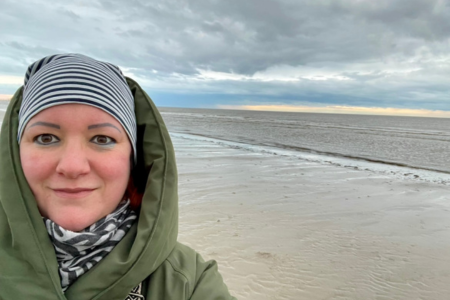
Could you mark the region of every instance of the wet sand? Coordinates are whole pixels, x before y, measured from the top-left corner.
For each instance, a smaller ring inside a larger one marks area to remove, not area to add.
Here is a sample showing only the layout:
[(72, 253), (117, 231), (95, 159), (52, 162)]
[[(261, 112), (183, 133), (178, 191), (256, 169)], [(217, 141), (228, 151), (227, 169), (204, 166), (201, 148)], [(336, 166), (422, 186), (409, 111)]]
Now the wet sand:
[(173, 137), (179, 173), (180, 215), (179, 240), (200, 252), (204, 258), (217, 260), (222, 274), (233, 295), (242, 300), (260, 299), (450, 299), (450, 195), (447, 186), (400, 179), (367, 171), (309, 162), (293, 158), (245, 151), (207, 142)]

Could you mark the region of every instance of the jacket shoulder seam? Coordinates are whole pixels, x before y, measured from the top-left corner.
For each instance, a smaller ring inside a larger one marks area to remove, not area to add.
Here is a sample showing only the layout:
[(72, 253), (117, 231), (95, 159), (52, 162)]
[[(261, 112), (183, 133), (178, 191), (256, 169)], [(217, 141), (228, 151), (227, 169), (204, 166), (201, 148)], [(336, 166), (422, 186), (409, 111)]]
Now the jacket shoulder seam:
[(174, 266), (174, 262), (173, 264), (170, 260), (170, 258), (167, 258), (166, 260), (170, 265), (174, 271), (182, 276), (186, 281), (186, 282), (188, 289), (189, 295), (191, 295), (191, 291), (190, 284), (188, 277), (184, 274), (184, 272)]

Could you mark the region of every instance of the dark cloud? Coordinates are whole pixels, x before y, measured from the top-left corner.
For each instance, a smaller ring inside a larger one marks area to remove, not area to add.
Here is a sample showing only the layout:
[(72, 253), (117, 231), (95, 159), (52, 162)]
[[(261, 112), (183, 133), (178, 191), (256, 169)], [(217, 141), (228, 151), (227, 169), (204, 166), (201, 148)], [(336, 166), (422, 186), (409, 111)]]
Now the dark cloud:
[[(194, 91), (248, 95), (270, 95), (299, 100), (304, 93), (309, 93), (311, 99), (358, 99), (363, 106), (376, 99), (380, 105), (401, 105), (405, 103), (440, 106), (448, 104), (447, 79), (450, 74), (450, 6), (448, 1), (436, 0), (390, 0), (368, 1), (346, 0), (268, 0), (240, 1), (200, 0), (194, 1), (176, 0), (153, 2), (141, 0), (111, 0), (75, 1), (57, 4), (40, 1), (15, 1), (3, 0), (0, 15), (0, 28), (9, 28), (1, 32), (0, 49), (0, 71), (21, 76), (28, 64), (39, 58), (53, 53), (78, 52), (117, 64), (144, 81), (148, 88), (188, 93)], [(220, 72), (243, 77), (239, 81), (221, 77)], [(220, 73), (207, 77), (202, 76), (204, 70)], [(286, 80), (287, 76), (297, 80)]]

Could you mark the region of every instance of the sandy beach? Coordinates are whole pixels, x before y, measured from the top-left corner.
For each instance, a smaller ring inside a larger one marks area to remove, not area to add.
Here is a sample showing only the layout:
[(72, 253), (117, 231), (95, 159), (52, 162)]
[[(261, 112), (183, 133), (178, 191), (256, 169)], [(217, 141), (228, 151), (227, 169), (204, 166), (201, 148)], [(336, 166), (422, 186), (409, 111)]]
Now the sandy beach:
[(179, 171), (180, 217), (179, 240), (200, 252), (205, 259), (215, 259), (233, 295), (242, 300), (260, 299), (448, 299), (450, 294), (450, 197), (447, 186), (398, 178), (384, 174), (305, 161), (295, 158), (247, 151), (205, 141), (192, 140), (174, 136), (173, 140), (176, 152)]

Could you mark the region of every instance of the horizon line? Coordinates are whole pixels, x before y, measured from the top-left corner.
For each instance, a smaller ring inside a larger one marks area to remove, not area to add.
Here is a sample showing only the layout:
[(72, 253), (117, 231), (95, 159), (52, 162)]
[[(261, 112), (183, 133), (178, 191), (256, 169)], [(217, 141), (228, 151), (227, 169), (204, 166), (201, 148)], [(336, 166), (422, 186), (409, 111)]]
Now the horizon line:
[(340, 114), (363, 115), (395, 116), (416, 117), (448, 118), (450, 118), (450, 111), (437, 110), (421, 109), (382, 107), (369, 107), (347, 106), (340, 105), (320, 106), (288, 105), (217, 105), (218, 109), (244, 110), (251, 111), (261, 111), (284, 112), (315, 113)]

